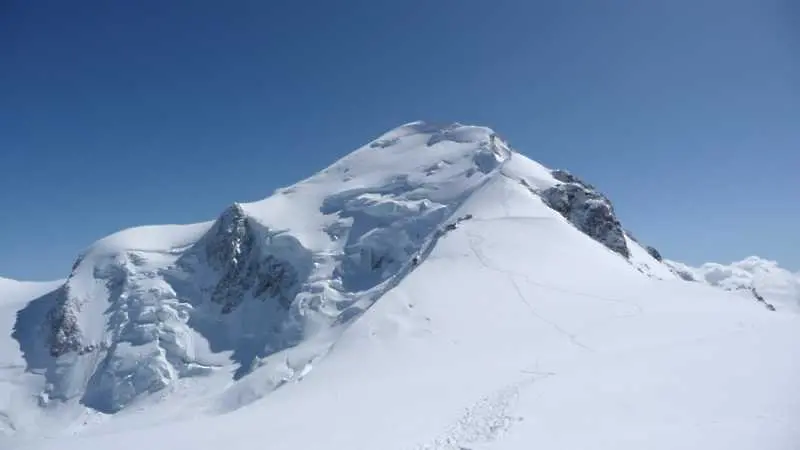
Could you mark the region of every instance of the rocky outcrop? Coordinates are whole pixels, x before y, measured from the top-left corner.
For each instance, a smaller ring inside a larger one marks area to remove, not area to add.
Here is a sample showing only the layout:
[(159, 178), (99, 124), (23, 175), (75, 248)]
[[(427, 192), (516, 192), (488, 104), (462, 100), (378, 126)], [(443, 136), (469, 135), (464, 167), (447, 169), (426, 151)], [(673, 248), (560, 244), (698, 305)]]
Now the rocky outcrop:
[(629, 230), (625, 229), (624, 232), (627, 237), (631, 240), (635, 242), (645, 249), (648, 254), (659, 262), (663, 262), (663, 258), (659, 251), (654, 247), (645, 244), (635, 237), (633, 233)]
[(63, 355), (74, 352), (81, 355), (95, 351), (100, 343), (87, 342), (79, 324), (78, 317), (81, 310), (82, 300), (72, 295), (68, 279), (67, 283), (55, 292), (56, 301), (47, 313), (44, 322), (47, 350), (51, 357), (57, 358)]
[(553, 176), (562, 183), (545, 190), (541, 194), (542, 199), (552, 208), (563, 216), (578, 229), (615, 252), (627, 258), (631, 255), (625, 240), (625, 234), (620, 222), (616, 217), (611, 202), (603, 195), (568, 172), (558, 170), (552, 172)]
[(257, 225), (252, 224), (238, 204), (235, 204), (224, 212), (212, 230), (206, 243), (205, 254), (210, 266), (221, 274), (219, 280), (213, 288), (210, 297), (212, 302), (222, 305), (222, 313), (226, 314), (232, 312), (248, 296), (261, 299), (274, 298), (285, 307), (289, 306), (300, 289), (300, 275), (291, 263), (258, 248), (260, 238), (269, 239), (269, 232), (261, 233)]
[(768, 310), (773, 311), (777, 310), (776, 309), (771, 303), (767, 302), (765, 298), (759, 294), (755, 288), (756, 287), (750, 287), (750, 291), (756, 300), (765, 306)]
[(646, 246), (645, 248), (648, 254), (658, 261), (663, 263), (663, 258), (659, 251), (655, 248), (651, 246)]
[[(242, 374), (249, 369), (256, 358), (285, 347), (293, 342), (281, 326), (288, 319), (290, 307), (313, 265), (311, 253), (290, 235), (271, 231), (249, 218), (238, 204), (225, 211), (204, 236), (192, 246), (171, 254), (134, 250), (92, 255), (78, 260), (64, 286), (53, 294), (52, 301), (39, 317), (38, 339), (17, 333), (25, 341), (29, 362), (41, 352), (48, 360), (36, 360), (36, 367), (44, 371), (48, 386), (44, 393), (50, 400), (80, 398), (81, 404), (108, 413), (119, 411), (143, 394), (157, 392), (181, 377), (207, 373), (214, 368), (207, 361), (197, 359), (193, 349), (192, 332), (200, 332), (215, 351), (232, 350), (231, 359), (242, 364)], [(101, 329), (95, 325), (102, 322), (106, 325)]]
[(51, 356), (58, 357), (70, 352), (79, 351), (83, 348), (82, 341), (82, 335), (78, 325), (76, 313), (69, 305), (66, 298), (66, 290), (62, 289), (62, 297), (59, 302), (49, 312), (46, 319), (47, 325), (49, 329), (48, 350)]
[(672, 272), (685, 281), (694, 282), (699, 281), (695, 277), (693, 273), (676, 266), (672, 265), (668, 265), (668, 266)]
[(572, 183), (580, 185), (585, 187), (591, 190), (595, 190), (594, 186), (585, 182), (570, 172), (565, 170), (557, 169), (550, 172), (555, 179), (564, 183)]

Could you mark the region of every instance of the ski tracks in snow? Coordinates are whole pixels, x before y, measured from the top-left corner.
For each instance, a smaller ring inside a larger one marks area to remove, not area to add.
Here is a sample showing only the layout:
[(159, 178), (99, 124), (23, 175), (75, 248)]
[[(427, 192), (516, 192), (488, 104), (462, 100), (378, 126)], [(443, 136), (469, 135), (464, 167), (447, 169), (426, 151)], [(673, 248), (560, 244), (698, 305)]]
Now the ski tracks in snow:
[(525, 306), (528, 311), (535, 317), (541, 321), (547, 324), (560, 333), (568, 338), (572, 344), (582, 349), (590, 352), (595, 351), (578, 340), (575, 334), (570, 332), (563, 328), (553, 321), (546, 318), (539, 314), (528, 301), (522, 292), (513, 275), (508, 274), (507, 276), (511, 284), (516, 292), (519, 299)]
[[(514, 289), (517, 297), (520, 301), (533, 317), (551, 327), (559, 333), (567, 337), (570, 342), (583, 350), (591, 352), (593, 350), (578, 340), (575, 334), (570, 332), (551, 320), (539, 314), (527, 299), (516, 281), (515, 276), (523, 276), (527, 281), (531, 282), (528, 277), (506, 270), (498, 268), (491, 264), (480, 248), (483, 239), (479, 236), (467, 232), (469, 245), (476, 257), (483, 266), (491, 270), (502, 273), (507, 276), (511, 285)], [(536, 283), (532, 283), (547, 288), (551, 287)]]
[[(485, 239), (466, 230), (469, 247), (481, 265), (490, 270), (506, 275), (515, 291), (518, 298), (530, 313), (539, 320), (547, 324), (568, 338), (574, 345), (588, 351), (594, 351), (578, 340), (576, 334), (570, 332), (551, 320), (539, 314), (523, 293), (516, 278), (524, 279), (524, 282), (538, 287), (557, 292), (589, 298), (596, 300), (612, 303), (633, 309), (632, 312), (615, 316), (615, 318), (623, 318), (637, 316), (643, 313), (642, 307), (634, 302), (595, 295), (545, 283), (535, 280), (526, 274), (498, 267), (484, 254), (480, 247)], [(512, 217), (506, 217), (492, 220), (503, 220), (516, 219)], [(530, 218), (537, 220), (543, 220), (540, 218)]]

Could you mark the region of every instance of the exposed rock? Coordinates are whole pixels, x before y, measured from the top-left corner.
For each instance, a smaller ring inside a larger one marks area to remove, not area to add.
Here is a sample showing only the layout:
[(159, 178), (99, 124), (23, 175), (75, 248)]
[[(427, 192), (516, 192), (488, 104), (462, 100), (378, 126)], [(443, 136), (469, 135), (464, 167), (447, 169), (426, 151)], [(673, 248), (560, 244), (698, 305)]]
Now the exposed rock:
[(463, 221), (472, 219), (474, 215), (470, 214), (465, 215), (457, 218), (453, 221), (449, 223), (445, 224), (445, 225), (441, 233), (445, 233), (456, 230), (457, 228)]
[(557, 185), (542, 192), (541, 196), (546, 203), (561, 214), (580, 230), (612, 250), (627, 258), (631, 255), (625, 240), (625, 232), (614, 213), (613, 206), (608, 198), (595, 190), (594, 186), (585, 182), (580, 178), (565, 170), (552, 170), (551, 175), (563, 184)]
[(662, 262), (663, 258), (658, 250), (651, 246), (646, 246), (645, 248), (648, 253), (649, 254), (655, 259), (660, 262)]
[[(264, 251), (259, 251), (259, 234), (237, 203), (224, 212), (213, 229), (206, 246), (206, 255), (211, 266), (222, 274), (211, 294), (210, 300), (222, 305), (224, 314), (230, 313), (249, 295), (255, 298), (273, 298), (278, 300), (283, 307), (288, 307), (299, 290), (299, 276), (292, 264)], [(263, 236), (264, 240), (270, 236)]]
[(98, 346), (94, 344), (85, 342), (85, 338), (78, 322), (78, 315), (80, 314), (81, 300), (72, 296), (68, 283), (56, 291), (57, 295), (55, 303), (47, 313), (44, 323), (46, 331), (46, 342), (47, 350), (51, 356), (56, 358), (72, 352), (82, 355), (94, 351)]
[(593, 185), (586, 183), (581, 179), (570, 172), (565, 170), (559, 169), (551, 170), (551, 174), (555, 179), (564, 183), (574, 183), (582, 186), (590, 190), (595, 190), (595, 187)]
[(386, 148), (396, 144), (398, 141), (399, 143), (399, 138), (394, 138), (392, 139), (385, 139), (373, 141), (369, 146), (371, 147), (369, 148)]
[(750, 291), (757, 301), (765, 305), (766, 308), (771, 311), (775, 311), (777, 309), (771, 303), (767, 302), (765, 298), (759, 294), (755, 288), (756, 287), (750, 287)]
[(66, 290), (62, 290), (63, 296), (55, 307), (49, 311), (47, 319), (49, 330), (49, 335), (48, 344), (50, 355), (54, 357), (59, 357), (70, 352), (82, 350), (82, 335), (78, 325), (76, 312), (72, 309), (67, 301), (66, 294)]
[(232, 264), (240, 264), (243, 254), (249, 253), (252, 249), (252, 236), (247, 229), (247, 217), (239, 204), (234, 204), (223, 212), (211, 232), (213, 236), (207, 241), (206, 250), (206, 256), (213, 267), (220, 269), (228, 267)]
[(634, 234), (628, 229), (624, 229), (624, 232), (625, 234), (628, 238), (629, 239), (635, 242), (641, 246), (644, 246)]
[(625, 229), (624, 231), (626, 236), (631, 240), (635, 242), (641, 246), (655, 259), (660, 262), (663, 262), (663, 258), (658, 250), (652, 246), (648, 246), (639, 241), (630, 230)]
[(698, 276), (696, 273), (696, 270), (684, 264), (675, 261), (667, 260), (663, 260), (663, 264), (667, 266), (670, 271), (685, 281), (694, 282), (701, 281), (702, 276)]
[(689, 272), (677, 269), (674, 267), (670, 267), (671, 271), (685, 281), (689, 281), (692, 282), (697, 281), (694, 276), (694, 275)]
[[(580, 230), (613, 251), (627, 258), (630, 256), (622, 226), (616, 217), (611, 202), (603, 195), (578, 182), (568, 182), (549, 188), (542, 192), (542, 198), (549, 206), (558, 212)], [(565, 179), (577, 179), (563, 171), (559, 171)]]
[[(207, 372), (212, 366), (195, 359), (192, 350), (190, 326), (205, 335), (214, 351), (233, 350), (231, 358), (248, 368), (256, 358), (291, 344), (292, 336), (283, 336), (279, 324), (285, 322), (289, 309), (312, 265), (311, 254), (292, 236), (270, 231), (248, 217), (238, 204), (226, 210), (201, 240), (178, 256), (174, 264), (153, 270), (146, 252), (129, 251), (92, 258), (90, 268), (77, 263), (72, 275), (47, 311), (42, 344), (50, 357), (65, 357), (64, 366), (89, 353), (98, 361), (96, 367), (77, 364), (67, 378), (60, 370), (47, 370), (47, 398), (70, 399), (81, 394), (73, 389), (83, 381), (84, 391), (80, 401), (86, 406), (108, 413), (119, 411), (140, 395), (161, 390), (178, 378)], [(88, 336), (80, 326), (81, 314), (106, 314), (108, 326), (101, 336)], [(81, 283), (89, 276), (94, 298), (88, 298)], [(107, 304), (102, 310), (87, 307), (89, 301)], [(218, 321), (218, 303), (223, 314), (238, 313), (227, 316), (227, 322)], [(250, 304), (239, 313), (239, 309), (246, 300)], [(204, 308), (195, 316), (196, 308)]]

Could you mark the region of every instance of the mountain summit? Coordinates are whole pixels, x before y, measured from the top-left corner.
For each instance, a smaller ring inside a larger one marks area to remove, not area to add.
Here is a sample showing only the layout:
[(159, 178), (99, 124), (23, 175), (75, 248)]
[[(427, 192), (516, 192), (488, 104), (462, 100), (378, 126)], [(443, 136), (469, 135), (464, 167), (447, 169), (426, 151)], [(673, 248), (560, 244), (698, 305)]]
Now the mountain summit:
[[(735, 442), (745, 447), (767, 429), (788, 440), (797, 428), (779, 426), (800, 413), (798, 398), (784, 396), (798, 371), (796, 346), (787, 346), (800, 332), (794, 315), (765, 309), (751, 297), (730, 294), (701, 283), (686, 283), (680, 266), (664, 261), (657, 249), (640, 244), (624, 228), (610, 200), (596, 188), (564, 170), (551, 170), (518, 153), (488, 127), (414, 122), (393, 129), (315, 175), (258, 202), (232, 204), (215, 220), (199, 224), (138, 227), (103, 238), (80, 255), (65, 282), (32, 296), (16, 315), (13, 333), (26, 371), (2, 415), (8, 434), (39, 436), (42, 422), (90, 435), (75, 446), (108, 446), (111, 438), (132, 428), (155, 437), (167, 432), (185, 436), (185, 448), (245, 447), (261, 432), (271, 448), (456, 449), (488, 444), (511, 449), (540, 444), (550, 448), (656, 448), (709, 448), (702, 443)], [(211, 436), (196, 425), (211, 420), (226, 431)], [(748, 390), (741, 402), (728, 401), (722, 394)], [(568, 430), (578, 425), (591, 446)], [(758, 343), (775, 343), (766, 357)], [(767, 425), (757, 422), (764, 414), (774, 419)]]

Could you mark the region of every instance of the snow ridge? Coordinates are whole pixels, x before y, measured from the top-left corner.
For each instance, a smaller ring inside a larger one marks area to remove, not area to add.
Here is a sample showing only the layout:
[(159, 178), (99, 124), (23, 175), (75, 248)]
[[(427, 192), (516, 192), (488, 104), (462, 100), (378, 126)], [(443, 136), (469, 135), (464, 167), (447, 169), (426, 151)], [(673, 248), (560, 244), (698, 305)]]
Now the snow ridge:
[[(44, 399), (66, 401), (78, 398), (82, 404), (104, 412), (117, 412), (145, 394), (160, 391), (181, 378), (211, 375), (227, 365), (224, 354), (235, 364), (234, 380), (269, 362), (265, 359), (322, 333), (330, 333), (356, 318), (419, 263), (447, 230), (455, 226), (450, 217), (468, 197), (498, 174), (512, 153), (488, 128), (456, 125), (437, 126), (416, 122), (397, 128), (316, 175), (255, 204), (233, 204), (214, 222), (186, 226), (148, 227), (123, 231), (98, 242), (80, 257), (44, 321), (50, 330), (47, 349), (56, 362), (45, 372), (48, 381)], [(295, 366), (300, 372), (324, 351), (320, 349)]]
[[(0, 304), (0, 319), (14, 327), (13, 338), (1, 339), (0, 432), (15, 435), (0, 448), (51, 448), (54, 436), (65, 449), (138, 448), (144, 443), (167, 443), (180, 436), (181, 446), (195, 448), (245, 447), (266, 438), (273, 449), (319, 448), (459, 450), (485, 448), (776, 448), (795, 440), (799, 403), (791, 395), (798, 371), (796, 315), (762, 307), (775, 301), (765, 282), (731, 293), (700, 283), (683, 282), (658, 251), (639, 242), (623, 228), (608, 199), (595, 188), (566, 171), (552, 170), (514, 151), (489, 128), (416, 122), (391, 130), (320, 172), (257, 202), (231, 204), (216, 220), (198, 224), (138, 227), (103, 238), (80, 255), (68, 279)], [(749, 261), (733, 269), (708, 268), (709, 278), (721, 286), (742, 270), (753, 280), (781, 273), (768, 263)], [(18, 289), (0, 280), (1, 298)]]
[(423, 262), (441, 238), (474, 215), (458, 212), (468, 199), (500, 178), (515, 180), (531, 193), (530, 201), (543, 202), (581, 232), (651, 276), (665, 278), (673, 275), (645, 249), (625, 234), (609, 200), (590, 185), (564, 170), (550, 170), (516, 153), (488, 127), (412, 122), (390, 131), (313, 176), (258, 202), (231, 205), (215, 221), (189, 225), (150, 226), (125, 230), (98, 241), (79, 257), (64, 285), (22, 316), (40, 324), (44, 337), (18, 334), (30, 368), (38, 367), (44, 374), (43, 404), (76, 401), (98, 411), (114, 414), (149, 394), (166, 389), (187, 378), (231, 376), (234, 381), (256, 372), (262, 385), (245, 396), (251, 401), (306, 372), (329, 350), (337, 335)]

